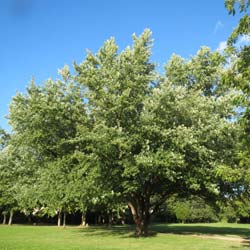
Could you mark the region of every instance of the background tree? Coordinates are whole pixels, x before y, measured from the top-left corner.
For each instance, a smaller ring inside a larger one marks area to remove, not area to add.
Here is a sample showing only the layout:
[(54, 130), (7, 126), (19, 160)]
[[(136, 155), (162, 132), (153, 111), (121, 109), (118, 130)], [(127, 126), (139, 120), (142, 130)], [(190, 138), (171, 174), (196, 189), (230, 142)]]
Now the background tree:
[[(84, 145), (77, 135), (78, 126), (84, 126), (86, 123), (86, 111), (81, 91), (70, 76), (68, 67), (64, 67), (60, 72), (64, 81), (59, 80), (55, 81), (49, 80), (39, 86), (32, 82), (27, 90), (27, 94), (18, 94), (14, 97), (10, 107), (10, 112), (9, 119), (15, 133), (16, 142), (16, 146), (20, 148), (25, 148), (32, 152), (33, 156), (36, 161), (34, 164), (36, 167), (35, 173), (42, 177), (37, 184), (40, 189), (40, 205), (44, 207), (45, 205), (51, 208), (50, 211), (69, 212), (72, 199), (71, 191), (69, 186), (72, 170), (78, 163), (77, 159), (72, 159), (72, 155), (75, 151), (79, 151)], [(53, 209), (50, 207), (54, 205)]]
[(211, 222), (218, 221), (217, 211), (218, 211), (215, 206), (211, 206), (211, 204), (209, 204), (203, 199), (197, 196), (183, 197), (176, 197), (174, 196), (169, 199), (168, 199), (166, 203), (167, 209), (168, 209), (174, 214), (175, 214), (177, 220), (182, 222), (183, 223), (187, 222), (191, 223), (200, 222)]
[[(229, 65), (228, 65), (224, 75), (224, 80), (225, 86), (234, 87), (240, 94), (238, 99), (237, 97), (238, 113), (237, 121), (239, 125), (238, 134), (238, 139), (236, 143), (234, 158), (237, 163), (237, 167), (230, 169), (222, 166), (220, 171), (224, 177), (225, 191), (230, 198), (230, 202), (234, 201), (239, 204), (240, 203), (244, 204), (249, 198), (248, 190), (250, 186), (249, 167), (250, 157), (249, 159), (250, 147), (249, 143), (250, 105), (250, 70), (249, 72), (250, 60), (249, 54), (250, 52), (250, 47), (248, 43), (243, 46), (239, 46), (237, 43), (238, 39), (250, 35), (250, 28), (249, 9), (250, 1), (248, 0), (239, 1), (233, 0), (226, 0), (225, 5), (229, 13), (234, 15), (238, 12), (242, 13), (242, 16), (237, 26), (228, 39), (228, 43), (229, 47), (227, 51), (229, 58)], [(234, 203), (233, 207), (238, 207), (238, 205)], [(229, 204), (230, 207), (233, 204)]]
[(13, 146), (14, 145), (8, 145), (3, 148), (0, 153), (0, 201), (2, 213), (4, 217), (3, 222), (5, 225), (7, 217), (6, 219), (7, 214), (9, 214), (9, 218), (8, 223), (10, 225), (12, 224), (14, 212), (18, 210), (19, 209), (17, 200), (18, 188), (17, 190), (18, 180), (18, 172), (16, 168), (16, 164), (18, 157)]
[(8, 210), (7, 212), (8, 208), (9, 198), (7, 194), (8, 190), (7, 184), (7, 180), (6, 175), (4, 177), (3, 174), (5, 172), (6, 160), (7, 149), (5, 148), (9, 139), (9, 135), (2, 129), (0, 129), (0, 166), (1, 170), (0, 173), (2, 173), (1, 176), (0, 195), (0, 209), (1, 213), (3, 216), (3, 224), (6, 224), (7, 220), (6, 215), (7, 217)]

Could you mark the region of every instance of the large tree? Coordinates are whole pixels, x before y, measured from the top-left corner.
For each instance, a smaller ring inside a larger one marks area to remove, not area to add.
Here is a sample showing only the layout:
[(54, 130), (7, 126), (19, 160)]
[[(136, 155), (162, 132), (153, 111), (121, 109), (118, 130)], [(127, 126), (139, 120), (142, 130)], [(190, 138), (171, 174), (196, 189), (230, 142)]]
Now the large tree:
[[(191, 65), (194, 73), (190, 75), (184, 66), (184, 72), (175, 71), (177, 78), (191, 79), (194, 86), (190, 88), (189, 84), (177, 84), (171, 79), (157, 77), (153, 65), (150, 61), (152, 39), (150, 30), (145, 30), (140, 37), (133, 35), (133, 46), (127, 48), (119, 54), (118, 48), (113, 39), (107, 41), (96, 55), (89, 52), (84, 62), (75, 66), (78, 75), (77, 80), (85, 88), (86, 102), (93, 125), (91, 132), (93, 152), (96, 157), (96, 166), (102, 178), (102, 184), (105, 188), (120, 194), (131, 210), (136, 226), (136, 232), (138, 236), (147, 235), (150, 217), (169, 196), (175, 193), (197, 193), (210, 198), (219, 192), (218, 179), (214, 177), (218, 166), (226, 158), (227, 150), (231, 148), (232, 142), (230, 138), (234, 130), (234, 124), (229, 121), (232, 111), (232, 104), (233, 94), (228, 93), (217, 95), (211, 95), (214, 89), (209, 80), (214, 79), (219, 82), (220, 77), (213, 76), (219, 71), (216, 67), (221, 64), (219, 54), (212, 55), (213, 63), (209, 68), (207, 63), (211, 53), (207, 50), (198, 53), (197, 58)], [(211, 78), (202, 79), (206, 74), (210, 74)], [(199, 63), (199, 58), (203, 59), (204, 63)]]

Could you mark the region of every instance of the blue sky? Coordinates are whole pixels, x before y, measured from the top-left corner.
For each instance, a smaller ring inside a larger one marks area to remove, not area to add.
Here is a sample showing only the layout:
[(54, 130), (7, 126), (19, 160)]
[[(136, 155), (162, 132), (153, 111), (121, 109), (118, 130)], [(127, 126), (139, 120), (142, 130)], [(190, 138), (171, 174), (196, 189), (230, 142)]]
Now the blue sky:
[(174, 52), (186, 58), (194, 54), (203, 45), (209, 46), (214, 50), (223, 44), (238, 21), (238, 17), (229, 16), (224, 6), (224, 0), (177, 0), (173, 1), (169, 0), (5, 0), (0, 3), (0, 94), (0, 127), (10, 130), (4, 117), (8, 112), (8, 106), (13, 96), (19, 91), (24, 92), (27, 85), (33, 75), (36, 82), (40, 83), (49, 78), (57, 78), (57, 70), (65, 64), (72, 65), (73, 61), (80, 62), (85, 59), (86, 49), (96, 52), (103, 42), (113, 35), (120, 49), (124, 49), (127, 45), (131, 44), (131, 37), (132, 33), (140, 34), (146, 28), (150, 28), (153, 33), (154, 43), (152, 60), (162, 67)]

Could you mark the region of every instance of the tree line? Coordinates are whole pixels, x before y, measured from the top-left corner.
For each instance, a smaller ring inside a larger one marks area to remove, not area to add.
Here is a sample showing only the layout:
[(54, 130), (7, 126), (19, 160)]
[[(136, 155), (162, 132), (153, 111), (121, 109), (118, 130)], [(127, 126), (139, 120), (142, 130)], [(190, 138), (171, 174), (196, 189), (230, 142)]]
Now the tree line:
[[(15, 211), (21, 211), (27, 215), (33, 214), (35, 210), (50, 216), (58, 215), (58, 225), (66, 222), (66, 215), (80, 210), (84, 226), (86, 212), (94, 207), (105, 210), (112, 220), (114, 213), (122, 217), (126, 208), (130, 209), (138, 236), (147, 236), (151, 217), (158, 212), (170, 197), (196, 197), (210, 203), (230, 203), (244, 210), (245, 204), (249, 203), (249, 183), (250, 179), (249, 164), (249, 126), (250, 109), (249, 101), (250, 59), (249, 46), (236, 47), (237, 37), (249, 34), (249, 17), (246, 13), (228, 41), (228, 46), (224, 53), (212, 51), (207, 47), (203, 47), (189, 60), (174, 54), (164, 68), (164, 73), (160, 74), (151, 60), (152, 39), (150, 30), (146, 29), (140, 36), (133, 35), (133, 44), (119, 53), (114, 38), (107, 40), (96, 54), (89, 51), (81, 64), (74, 63), (74, 73), (67, 65), (58, 71), (60, 78), (56, 80), (49, 79), (41, 84), (36, 84), (32, 79), (25, 93), (17, 93), (11, 101), (8, 118), (13, 131), (9, 134), (2, 130), (0, 140), (0, 208), (5, 222), (8, 213), (10, 225)], [(238, 5), (236, 1), (228, 0), (224, 3), (232, 15), (238, 6), (243, 13), (248, 9), (249, 1), (240, 1)]]

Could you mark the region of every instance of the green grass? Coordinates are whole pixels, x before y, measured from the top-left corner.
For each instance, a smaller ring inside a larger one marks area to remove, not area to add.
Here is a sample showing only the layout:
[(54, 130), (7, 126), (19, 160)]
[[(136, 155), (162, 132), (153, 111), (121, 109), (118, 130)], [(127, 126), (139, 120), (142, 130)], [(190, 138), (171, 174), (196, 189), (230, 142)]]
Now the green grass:
[[(212, 249), (217, 250), (238, 249), (250, 249), (250, 244), (243, 239), (250, 239), (250, 225), (228, 224), (217, 223), (219, 224), (161, 224), (153, 225), (151, 229), (153, 236), (146, 238), (135, 238), (133, 235), (133, 228), (129, 227), (114, 227), (110, 228), (104, 227), (91, 227), (84, 229), (75, 227), (59, 228), (52, 226), (25, 226), (21, 225), (7, 226), (0, 226), (0, 249), (3, 250), (145, 250), (178, 250), (182, 249), (189, 250), (205, 250)], [(220, 239), (202, 238), (194, 235), (208, 236), (217, 235), (229, 237), (242, 238), (242, 242), (231, 240)]]

